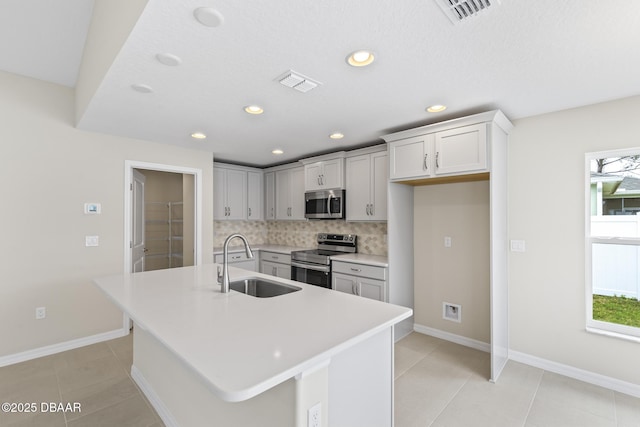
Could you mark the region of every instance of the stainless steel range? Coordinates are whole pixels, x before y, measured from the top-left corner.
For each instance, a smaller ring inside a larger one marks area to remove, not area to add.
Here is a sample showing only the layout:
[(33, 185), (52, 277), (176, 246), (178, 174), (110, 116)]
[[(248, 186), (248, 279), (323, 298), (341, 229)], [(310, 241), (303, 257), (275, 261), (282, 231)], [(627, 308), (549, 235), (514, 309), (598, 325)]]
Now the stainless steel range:
[(291, 254), (291, 279), (305, 283), (327, 288), (331, 288), (331, 256), (348, 253), (357, 253), (357, 236), (348, 234), (339, 234), (319, 233), (317, 237), (318, 248), (313, 250), (293, 251)]

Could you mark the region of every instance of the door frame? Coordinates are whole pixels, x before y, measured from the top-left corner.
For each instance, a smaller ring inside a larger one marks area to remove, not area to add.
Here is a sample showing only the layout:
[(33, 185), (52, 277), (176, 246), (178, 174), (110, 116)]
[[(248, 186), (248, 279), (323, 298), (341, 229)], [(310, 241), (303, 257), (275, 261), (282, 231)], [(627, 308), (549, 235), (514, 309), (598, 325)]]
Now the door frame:
[(203, 187), (202, 182), (202, 177), (203, 173), (201, 169), (178, 166), (144, 162), (129, 160), (125, 160), (124, 192), (124, 266), (123, 271), (126, 274), (131, 272), (131, 263), (132, 255), (130, 245), (132, 226), (132, 217), (131, 186), (133, 182), (133, 170), (138, 169), (194, 175), (194, 253), (194, 265), (198, 265), (202, 264), (202, 216), (203, 196), (202, 191)]

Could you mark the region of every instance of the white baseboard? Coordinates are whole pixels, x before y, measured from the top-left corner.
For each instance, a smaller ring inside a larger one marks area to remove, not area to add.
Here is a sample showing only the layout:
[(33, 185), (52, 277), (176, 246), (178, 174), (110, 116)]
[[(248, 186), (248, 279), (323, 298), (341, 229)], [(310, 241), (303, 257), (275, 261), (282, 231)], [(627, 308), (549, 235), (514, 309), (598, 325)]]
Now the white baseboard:
[(509, 359), (515, 361), (578, 380), (636, 397), (640, 397), (640, 385), (627, 382), (610, 377), (577, 368), (516, 351), (509, 350)]
[(131, 376), (141, 390), (154, 408), (166, 427), (180, 427), (176, 420), (168, 409), (146, 380), (140, 371), (136, 368), (135, 364), (131, 366)]
[(490, 352), (490, 344), (458, 335), (450, 333), (429, 327), (422, 325), (414, 324), (414, 331), (458, 344), (486, 352)]
[[(640, 397), (640, 385), (623, 381), (617, 379), (552, 361), (516, 351), (509, 350), (509, 359), (518, 362), (571, 378), (636, 397)], [(414, 324), (414, 330), (419, 333), (432, 336), (465, 346), (488, 352), (490, 352), (490, 345), (485, 343), (418, 324)]]
[(6, 366), (58, 353), (117, 338), (127, 335), (129, 331), (128, 327), (103, 333), (55, 344), (5, 356), (0, 357), (0, 367)]

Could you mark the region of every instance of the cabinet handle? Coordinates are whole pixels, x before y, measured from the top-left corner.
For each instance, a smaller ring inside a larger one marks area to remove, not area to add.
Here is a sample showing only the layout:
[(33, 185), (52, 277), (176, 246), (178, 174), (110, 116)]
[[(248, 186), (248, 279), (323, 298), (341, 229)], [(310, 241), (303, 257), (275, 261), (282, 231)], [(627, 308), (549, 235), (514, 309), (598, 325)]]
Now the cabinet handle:
[(272, 268), (272, 274), (273, 276), (277, 276), (277, 269), (274, 265)]
[(359, 268), (351, 268), (350, 267), (351, 271), (357, 272), (359, 272), (362, 270)]
[(324, 185), (324, 176), (322, 173), (321, 178), (321, 185)]
[(366, 213), (367, 215), (371, 215), (370, 210), (371, 206), (372, 205), (368, 204), (366, 206)]
[(274, 260), (276, 260), (280, 258), (277, 256), (274, 256), (270, 257)]
[(423, 169), (426, 171), (428, 171), (428, 161), (427, 163), (428, 158), (428, 154), (425, 154), (424, 156), (423, 165)]
[(374, 204), (370, 204), (370, 213), (373, 217), (374, 213)]
[(357, 295), (356, 292), (356, 288), (355, 290), (356, 284), (356, 282), (354, 281), (352, 281), (352, 294)]
[(231, 259), (239, 259), (242, 257), (239, 255), (237, 256), (232, 256)]
[(251, 208), (248, 208), (248, 216), (251, 217), (252, 213)]
[(438, 170), (439, 166), (439, 152), (436, 152), (436, 167)]

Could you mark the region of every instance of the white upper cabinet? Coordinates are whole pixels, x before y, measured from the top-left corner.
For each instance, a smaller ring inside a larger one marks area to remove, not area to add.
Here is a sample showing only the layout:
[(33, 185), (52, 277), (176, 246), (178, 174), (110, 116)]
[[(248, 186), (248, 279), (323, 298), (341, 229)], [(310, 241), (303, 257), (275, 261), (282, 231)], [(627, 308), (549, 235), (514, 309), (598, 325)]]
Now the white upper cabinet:
[(247, 190), (247, 176), (246, 172), (232, 169), (214, 167), (214, 219), (219, 220), (239, 220), (246, 219), (247, 202), (246, 198)]
[[(344, 189), (344, 152), (340, 152), (329, 155), (310, 159), (303, 159), (305, 175), (304, 186), (304, 191), (312, 191), (328, 189)], [(340, 156), (336, 158), (327, 158), (331, 156)]]
[(261, 170), (225, 164), (214, 163), (214, 220), (256, 220), (263, 219), (263, 174)]
[(247, 219), (252, 220), (262, 220), (264, 216), (263, 201), (263, 172), (259, 172), (247, 171)]
[(492, 122), (489, 114), (477, 115), (426, 126), (385, 136), (384, 138), (389, 144), (389, 175), (391, 181), (398, 181), (483, 173), (490, 172), (490, 164), (488, 160), (489, 145)]
[(389, 176), (391, 180), (397, 180), (409, 178), (424, 177), (434, 176), (434, 168), (432, 165), (434, 156), (433, 151), (434, 142), (435, 138), (433, 134), (426, 134), (391, 142), (389, 145), (389, 156), (390, 164)]
[(435, 133), (435, 174), (451, 174), (481, 171), (487, 171), (487, 125), (483, 123), (482, 124), (472, 125)]
[(360, 221), (383, 221), (387, 219), (387, 201), (388, 167), (387, 150), (378, 152), (346, 158), (346, 207), (347, 220)]
[(275, 171), (275, 219), (282, 220), (300, 220), (304, 219), (304, 174), (305, 172), (303, 167), (295, 167), (297, 168), (279, 170)]
[(264, 175), (265, 187), (264, 191), (265, 199), (264, 203), (265, 207), (264, 215), (266, 220), (276, 220), (275, 203), (275, 172), (266, 172)]

